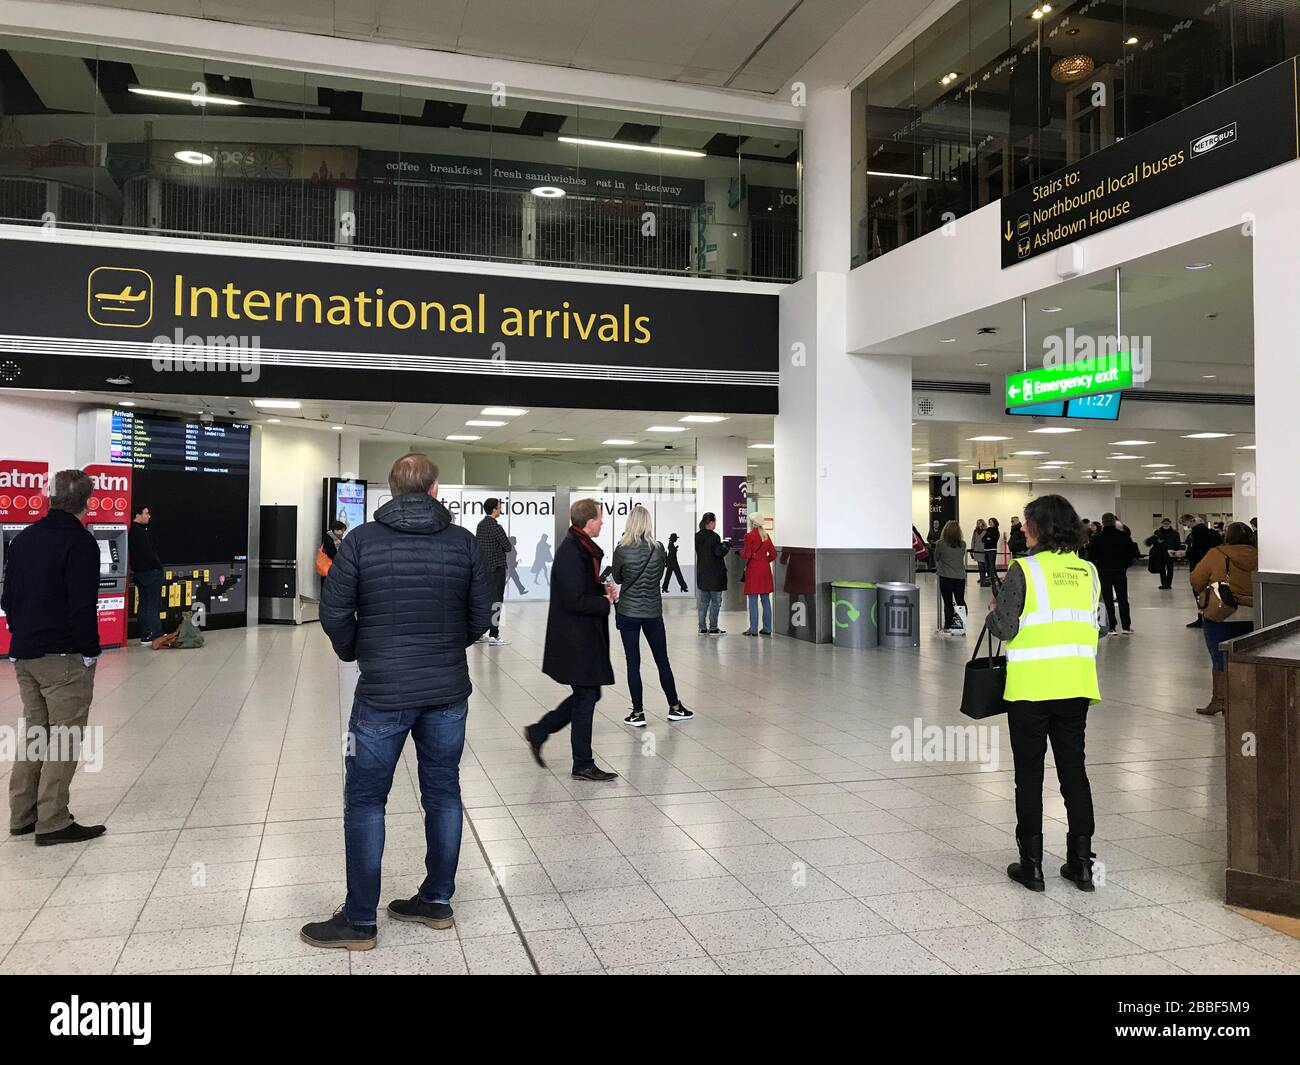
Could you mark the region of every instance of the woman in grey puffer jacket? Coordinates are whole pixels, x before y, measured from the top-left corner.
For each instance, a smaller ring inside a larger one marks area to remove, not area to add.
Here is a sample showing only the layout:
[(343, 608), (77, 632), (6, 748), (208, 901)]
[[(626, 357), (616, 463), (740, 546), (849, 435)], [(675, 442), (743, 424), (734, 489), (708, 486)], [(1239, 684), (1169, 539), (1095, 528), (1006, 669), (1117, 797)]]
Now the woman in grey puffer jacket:
[(612, 560), (612, 579), (621, 586), (616, 606), (616, 624), (622, 639), (627, 662), (629, 689), (633, 705), (624, 722), (635, 727), (644, 727), (643, 690), (640, 675), (640, 636), (644, 632), (659, 672), (660, 682), (669, 704), (668, 721), (673, 722), (690, 720), (694, 715), (679, 701), (667, 652), (665, 628), (662, 613), (661, 587), (666, 561), (664, 546), (653, 539), (651, 516), (644, 507), (637, 505), (631, 511)]

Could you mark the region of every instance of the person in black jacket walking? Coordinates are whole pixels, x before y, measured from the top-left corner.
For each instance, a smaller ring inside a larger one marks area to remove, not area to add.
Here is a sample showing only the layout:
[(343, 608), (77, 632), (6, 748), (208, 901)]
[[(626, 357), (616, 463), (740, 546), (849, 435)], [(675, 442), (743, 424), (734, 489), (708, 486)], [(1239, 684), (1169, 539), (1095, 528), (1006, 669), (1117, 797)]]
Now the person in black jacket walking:
[(551, 593), (542, 669), (552, 679), (573, 689), (570, 695), (533, 725), (523, 727), (523, 735), (538, 766), (545, 766), (540, 751), (547, 738), (570, 725), (573, 777), (591, 781), (610, 781), (619, 775), (597, 768), (591, 749), (594, 709), (601, 696), (601, 686), (615, 682), (610, 657), (609, 612), (619, 595), (613, 583), (600, 584), (599, 576), (604, 553), (595, 541), (603, 525), (603, 512), (598, 501), (583, 498), (572, 504), (570, 532), (557, 547), (551, 573)]
[(511, 569), (508, 556), (515, 550), (512, 541), (497, 520), (501, 512), (500, 499), (493, 497), (484, 500), (484, 516), (478, 524), (475, 534), (489, 577), (494, 603), (492, 619), (487, 641), (490, 645), (497, 646), (508, 644), (508, 640), (501, 637), (499, 625), (504, 605), (506, 584)]
[(725, 559), (730, 550), (716, 532), (716, 514), (707, 511), (702, 517), (695, 537), (698, 629), (700, 635), (724, 635), (725, 631), (718, 628), (718, 620), (722, 602), (722, 594), (727, 588), (727, 575)]
[(1109, 635), (1116, 635), (1116, 599), (1119, 607), (1119, 619), (1124, 635), (1133, 635), (1127, 585), (1127, 570), (1139, 552), (1130, 532), (1120, 525), (1114, 513), (1104, 513), (1102, 527), (1091, 540), (1089, 560), (1097, 567), (1106, 612)]
[[(1221, 534), (1207, 525), (1195, 515), (1189, 513), (1181, 516), (1180, 522), (1188, 531), (1185, 556), (1189, 571), (1194, 571), (1200, 562), (1211, 549), (1222, 544), (1223, 540)], [(1198, 616), (1185, 626), (1189, 628), (1203, 628), (1203, 620), (1198, 609)]]
[(408, 454), (395, 461), (388, 478), (392, 499), (341, 542), (322, 596), (320, 622), (341, 661), (358, 663), (359, 674), (346, 738), (344, 816), (348, 897), (332, 919), (303, 926), (302, 939), (315, 946), (367, 950), (376, 944), (376, 911), (380, 894), (386, 800), (408, 733), (414, 737), (425, 826), (427, 875), (415, 896), (387, 904), (391, 918), (446, 929), (453, 924), (452, 906), (463, 819), (459, 775), (471, 686), (465, 649), (488, 629), (493, 611), (492, 586), (477, 543), (437, 499), (437, 466), (424, 454)]
[(37, 846), (79, 842), (104, 834), (105, 826), (78, 826), (68, 809), (69, 793), (83, 743), (93, 694), (96, 663), (101, 653), (97, 615), (100, 555), (94, 536), (81, 524), (94, 484), (82, 470), (63, 470), (54, 475), (48, 514), (13, 538), (6, 551), (2, 606), (11, 636), (9, 658), (13, 660), (26, 729), (41, 738), (41, 756), (16, 759), (9, 780), (10, 835), (34, 834)]
[(1160, 574), (1160, 590), (1172, 590), (1174, 563), (1173, 552), (1182, 551), (1182, 542), (1170, 519), (1163, 518), (1160, 527), (1154, 530), (1152, 535), (1146, 539), (1145, 544), (1149, 549), (1149, 564), (1150, 572)]
[(681, 592), (685, 593), (689, 590), (681, 570), (678, 555), (678, 533), (670, 533), (667, 546), (667, 556), (664, 569), (662, 592), (668, 592), (671, 578), (675, 576), (679, 585)]
[(149, 529), (151, 512), (148, 506), (137, 503), (133, 507), (133, 519), (128, 531), (128, 560), (138, 595), (139, 643), (149, 644), (162, 633), (160, 592), (164, 579), (162, 563), (153, 545)]

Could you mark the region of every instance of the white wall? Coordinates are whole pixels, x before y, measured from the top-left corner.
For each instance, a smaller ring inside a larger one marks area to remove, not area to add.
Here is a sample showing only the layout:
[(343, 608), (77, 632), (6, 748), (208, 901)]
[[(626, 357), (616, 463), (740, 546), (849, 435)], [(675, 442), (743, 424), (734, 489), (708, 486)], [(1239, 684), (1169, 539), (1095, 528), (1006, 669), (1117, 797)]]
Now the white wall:
[(260, 505), (293, 505), (297, 507), (298, 543), (298, 581), (300, 593), (315, 597), (319, 595), (319, 581), (314, 568), (314, 559), (324, 531), (320, 526), (323, 502), (323, 478), (342, 476), (340, 457), (341, 440), (338, 433), (280, 425), (267, 425), (262, 430), (262, 469), (260, 491)]
[(77, 416), (80, 411), (88, 408), (75, 403), (30, 398), (17, 390), (0, 393), (0, 458), (48, 462), (50, 473), (76, 467)]
[[(976, 519), (998, 517), (1004, 537), (1008, 533), (1012, 515), (1023, 517), (1025, 504), (1034, 498), (1046, 494), (1060, 494), (1068, 499), (1082, 518), (1099, 521), (1104, 512), (1116, 512), (1123, 518), (1123, 511), (1117, 508), (1116, 486), (1099, 483), (1095, 485), (1074, 482), (1062, 484), (1044, 481), (1029, 483), (1008, 483), (976, 486), (968, 483), (961, 484), (958, 495), (958, 520), (969, 543)], [(929, 528), (929, 482), (918, 479), (913, 482), (911, 507), (913, 523), (924, 538)], [(1135, 517), (1135, 527), (1141, 528)]]

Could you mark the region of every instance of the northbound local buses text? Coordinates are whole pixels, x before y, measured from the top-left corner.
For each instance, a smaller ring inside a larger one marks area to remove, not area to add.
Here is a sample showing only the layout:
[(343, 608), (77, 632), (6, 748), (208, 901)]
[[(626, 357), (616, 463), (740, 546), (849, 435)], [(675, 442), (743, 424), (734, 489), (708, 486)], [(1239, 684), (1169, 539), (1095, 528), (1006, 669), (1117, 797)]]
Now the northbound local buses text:
[(1036, 232), (1033, 239), (1036, 248), (1078, 236), (1090, 230), (1127, 217), (1133, 208), (1128, 198), (1115, 203), (1102, 204), (1106, 198), (1132, 190), (1144, 181), (1168, 172), (1185, 161), (1185, 153), (1182, 149), (1152, 162), (1142, 161), (1123, 174), (1107, 176), (1092, 186), (1079, 192), (1065, 192), (1079, 180), (1078, 172), (1069, 173), (1033, 188), (1031, 197), (1035, 203), (1054, 197), (1053, 201), (1030, 211), (1033, 225), (1042, 225), (1092, 204), (1097, 205), (1085, 216)]
[(321, 294), (313, 292), (242, 289), (230, 282), (219, 288), (190, 284), (178, 273), (174, 283), (174, 312), (177, 318), (202, 318), (381, 329), (432, 331), (460, 334), (490, 334), (499, 336), (642, 344), (652, 341), (649, 315), (634, 315), (631, 306), (624, 302), (617, 311), (590, 311), (574, 309), (567, 299), (557, 307), (541, 308), (502, 307), (494, 322), (490, 320), (486, 294), (478, 292), (472, 302), (445, 303), (438, 301), (386, 297), (383, 287), (346, 294)]

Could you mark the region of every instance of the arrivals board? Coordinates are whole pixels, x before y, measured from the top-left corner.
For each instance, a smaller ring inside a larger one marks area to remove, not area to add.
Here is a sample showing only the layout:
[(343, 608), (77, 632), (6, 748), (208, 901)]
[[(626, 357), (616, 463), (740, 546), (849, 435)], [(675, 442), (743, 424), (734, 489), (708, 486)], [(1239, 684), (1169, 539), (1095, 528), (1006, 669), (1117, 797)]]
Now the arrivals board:
[(1296, 59), (1292, 59), (1242, 82), (1018, 190), (1001, 200), (1001, 264), (1003, 269), (1078, 240), (1300, 157), (1300, 129), (1297, 122)]
[(251, 430), (246, 423), (203, 423), (198, 418), (188, 419), (152, 416), (116, 408), (113, 412), (110, 445), (111, 461), (115, 464), (156, 471), (248, 475)]

